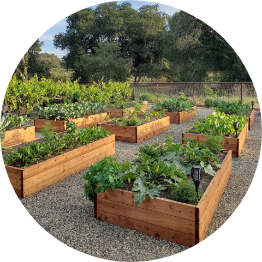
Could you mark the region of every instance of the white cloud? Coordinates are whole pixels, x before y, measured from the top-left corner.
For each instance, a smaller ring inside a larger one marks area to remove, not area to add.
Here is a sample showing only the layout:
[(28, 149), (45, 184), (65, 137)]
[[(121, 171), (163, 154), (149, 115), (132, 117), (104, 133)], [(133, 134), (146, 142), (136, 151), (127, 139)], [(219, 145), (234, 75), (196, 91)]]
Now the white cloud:
[(68, 51), (64, 51), (60, 50), (62, 51), (57, 50), (51, 51), (45, 51), (43, 49), (41, 53), (45, 53), (52, 54), (56, 55), (58, 58), (62, 58), (64, 56), (68, 54)]

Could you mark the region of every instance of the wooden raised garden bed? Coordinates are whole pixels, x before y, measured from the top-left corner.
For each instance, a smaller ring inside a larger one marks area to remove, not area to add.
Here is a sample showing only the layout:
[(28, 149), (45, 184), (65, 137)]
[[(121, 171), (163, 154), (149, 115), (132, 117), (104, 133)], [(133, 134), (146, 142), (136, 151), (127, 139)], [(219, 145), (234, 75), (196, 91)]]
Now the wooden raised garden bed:
[[(91, 127), (95, 124), (101, 123), (105, 122), (105, 118), (108, 113), (104, 112), (104, 113), (97, 114), (83, 117), (79, 118), (76, 118), (71, 121), (73, 121), (77, 124), (79, 128)], [(62, 120), (53, 120), (39, 119), (35, 118), (34, 120), (35, 130), (38, 131), (39, 131), (44, 128), (45, 121), (46, 122), (50, 122), (52, 126), (56, 127), (55, 128), (55, 132), (59, 132), (57, 133), (64, 132), (66, 129), (66, 122), (68, 121)]]
[[(223, 144), (223, 149), (226, 150), (232, 150), (232, 156), (235, 157), (239, 157), (244, 146), (246, 140), (248, 136), (248, 124), (246, 124), (245, 128), (240, 132), (237, 138), (235, 137), (224, 137), (222, 142)], [(187, 132), (183, 133), (182, 134), (182, 138), (189, 138), (192, 140), (196, 139), (199, 143), (200, 142), (204, 143), (208, 136), (200, 134), (196, 134), (190, 133), (190, 129), (188, 134)], [(182, 143), (185, 144), (186, 142), (182, 140)]]
[[(124, 116), (126, 116), (126, 110), (135, 110), (135, 108), (134, 107), (130, 107), (128, 108), (123, 110), (121, 109), (107, 108), (106, 110), (110, 112), (110, 117), (113, 118), (120, 118)], [(147, 109), (147, 104), (142, 104), (141, 106), (141, 110), (146, 111)]]
[(248, 125), (248, 129), (250, 130), (253, 124), (254, 120), (254, 112), (256, 111), (252, 110), (248, 118), (248, 122), (249, 120)]
[(118, 189), (109, 189), (104, 193), (95, 194), (94, 211), (95, 218), (105, 222), (132, 229), (146, 234), (155, 237), (187, 246), (193, 246), (205, 239), (206, 234), (220, 200), (222, 196), (231, 174), (232, 164), (232, 151), (229, 151), (222, 163), (222, 168), (217, 171), (201, 199), (198, 205), (185, 204), (175, 201), (159, 198), (152, 199), (148, 197), (142, 203), (137, 206), (134, 203), (135, 192)]
[(10, 166), (6, 166), (6, 170), (8, 174), (11, 183), (16, 193), (19, 197), (24, 198), (37, 192), (64, 179), (89, 167), (90, 165), (102, 160), (107, 156), (115, 155), (115, 135), (113, 135), (101, 139), (63, 154), (26, 168), (18, 168)]
[(20, 127), (22, 128), (6, 131), (5, 132), (5, 138), (3, 142), (1, 142), (1, 146), (7, 147), (12, 146), (19, 144), (23, 142), (28, 142), (34, 140), (35, 140), (35, 127), (33, 126), (29, 126), (31, 127)]
[(139, 126), (129, 126), (121, 127), (120, 125), (102, 124), (98, 124), (98, 126), (100, 126), (104, 128), (109, 131), (116, 136), (116, 140), (119, 141), (134, 143), (139, 143), (147, 139), (167, 130), (170, 128), (170, 117), (168, 116)]
[(180, 124), (195, 116), (195, 112), (196, 106), (194, 106), (193, 109), (193, 111), (189, 112), (184, 111), (180, 112), (179, 112), (176, 114), (175, 114), (172, 112), (165, 112), (166, 116), (170, 116), (170, 123)]

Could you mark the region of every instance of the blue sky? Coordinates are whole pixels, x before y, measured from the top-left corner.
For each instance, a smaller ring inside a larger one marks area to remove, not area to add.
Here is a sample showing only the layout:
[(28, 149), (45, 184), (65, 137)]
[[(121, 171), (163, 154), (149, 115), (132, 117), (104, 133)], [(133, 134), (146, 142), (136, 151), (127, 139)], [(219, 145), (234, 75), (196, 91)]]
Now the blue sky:
[[(39, 39), (45, 43), (42, 47), (42, 52), (45, 53), (54, 54), (61, 58), (67, 53), (65, 50), (63, 51), (59, 49), (56, 49), (53, 44), (53, 37), (60, 32), (65, 32), (66, 30), (67, 23), (65, 17), (64, 19), (57, 23), (52, 27), (45, 32)], [(172, 15), (179, 11), (180, 10), (170, 6), (169, 6), (158, 3), (157, 3), (159, 6), (161, 11), (162, 11), (170, 15)], [(146, 5), (152, 5), (156, 4), (155, 2), (139, 1), (129, 1), (134, 9), (139, 9), (141, 6)], [(126, 1), (117, 1), (117, 3), (121, 4), (122, 3)], [(90, 7), (94, 8), (98, 5), (93, 5), (95, 6)]]

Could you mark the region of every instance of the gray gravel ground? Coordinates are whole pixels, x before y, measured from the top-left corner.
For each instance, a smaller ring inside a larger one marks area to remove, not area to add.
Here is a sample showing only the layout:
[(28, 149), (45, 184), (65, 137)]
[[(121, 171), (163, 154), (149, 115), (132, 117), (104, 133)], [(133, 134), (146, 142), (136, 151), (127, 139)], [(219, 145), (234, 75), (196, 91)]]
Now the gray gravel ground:
[[(97, 220), (93, 216), (93, 203), (85, 199), (83, 187), (84, 184), (83, 175), (87, 170), (85, 170), (72, 176), (21, 201), (30, 214), (32, 215), (39, 224), (60, 241), (77, 250), (93, 256), (110, 260), (123, 261), (142, 261), (158, 259), (175, 254), (187, 249), (187, 247), (154, 238), (138, 232), (102, 222)], [(207, 235), (209, 235), (216, 231), (228, 218), (238, 206), (245, 195), (253, 178), (258, 162), (261, 144), (261, 124), (260, 113), (256, 112), (254, 124), (245, 145), (240, 158), (233, 158), (233, 169), (231, 177), (215, 214)], [(174, 138), (175, 142), (180, 143), (182, 134), (189, 126), (189, 122), (193, 123), (199, 118), (212, 113), (212, 111), (204, 108), (197, 108), (197, 116), (180, 125), (171, 124), (170, 130), (164, 132), (139, 144), (132, 144), (116, 141), (116, 152), (115, 156), (119, 162), (124, 162), (126, 159), (133, 160), (140, 146), (147, 145), (151, 145), (156, 142), (163, 143), (166, 135), (170, 133)], [(36, 139), (42, 136), (37, 132)]]

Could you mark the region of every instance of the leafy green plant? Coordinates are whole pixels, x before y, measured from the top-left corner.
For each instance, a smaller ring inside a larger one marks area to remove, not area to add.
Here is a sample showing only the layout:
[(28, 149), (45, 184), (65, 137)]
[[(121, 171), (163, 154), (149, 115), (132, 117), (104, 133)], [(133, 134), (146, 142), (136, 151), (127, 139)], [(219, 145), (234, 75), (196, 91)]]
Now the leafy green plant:
[(180, 182), (177, 185), (172, 188), (172, 198), (176, 201), (182, 202), (183, 203), (194, 204), (198, 204), (199, 200), (202, 196), (204, 193), (202, 189), (200, 187), (198, 192), (199, 196), (198, 198), (195, 190), (195, 186), (193, 182), (185, 181), (184, 180)]
[(73, 132), (68, 130), (58, 137), (56, 133), (52, 132), (48, 126), (44, 129), (43, 135), (46, 141), (41, 143), (31, 142), (25, 147), (18, 147), (17, 150), (11, 149), (9, 153), (5, 154), (4, 157), (5, 164), (17, 167), (27, 167), (40, 161), (48, 158), (53, 155), (57, 155), (63, 153), (65, 149), (75, 148), (92, 143), (92, 142), (110, 135), (110, 132), (101, 127), (96, 127), (95, 125), (91, 128), (82, 128), (77, 129)]
[(3, 142), (5, 138), (5, 131), (9, 130), (11, 128), (15, 126), (7, 119), (3, 116), (1, 118), (0, 133), (1, 142)]
[(218, 91), (216, 92), (215, 92), (210, 88), (208, 86), (204, 86), (205, 92), (208, 96), (212, 98), (216, 98), (217, 96)]
[(157, 101), (153, 108), (158, 111), (163, 110), (167, 112), (172, 112), (176, 114), (176, 113), (184, 111), (190, 112), (193, 110), (194, 104), (191, 100), (187, 99), (183, 93), (182, 94), (181, 92), (179, 97), (174, 97), (169, 99)]
[(115, 189), (117, 187), (121, 187), (125, 186), (124, 182), (116, 177), (116, 174), (120, 173), (122, 170), (122, 165), (118, 164), (115, 159), (114, 159), (110, 157), (105, 157), (103, 161), (97, 162), (95, 165), (91, 165), (88, 172), (83, 176), (84, 180), (85, 180), (89, 181), (84, 185), (85, 193), (86, 197), (90, 199), (88, 200), (94, 201), (94, 194), (96, 193), (100, 193), (104, 192), (109, 188)]
[(206, 100), (205, 98), (204, 104), (205, 102), (205, 107), (209, 108), (212, 107), (212, 99), (211, 98), (207, 98)]
[(104, 112), (106, 108), (106, 105), (97, 103), (81, 102), (83, 103), (63, 104), (57, 104), (51, 105), (47, 107), (41, 107), (41, 105), (38, 109), (38, 115), (46, 119), (53, 120), (67, 120), (70, 118), (77, 118), (90, 115), (92, 114), (96, 114), (102, 112)]
[(246, 104), (242, 104), (242, 102), (241, 101), (235, 102), (227, 102), (223, 100), (214, 100), (213, 103), (213, 105), (217, 112), (222, 112), (228, 114), (232, 114), (243, 115), (248, 116), (248, 115), (251, 110), (250, 106)]
[(55, 131), (55, 127), (50, 124), (52, 123), (48, 122), (45, 122), (44, 124), (44, 128), (40, 130), (41, 134), (42, 134), (45, 141), (48, 142), (58, 138), (58, 136), (56, 132)]
[(116, 126), (120, 120), (120, 118), (113, 118), (112, 121)]
[(206, 145), (210, 150), (212, 152), (215, 154), (218, 154), (221, 150), (223, 147), (223, 143), (222, 145), (223, 138), (219, 136), (208, 135), (206, 140), (205, 143)]
[(143, 123), (138, 117), (134, 115), (135, 116), (128, 117), (128, 116), (123, 118), (121, 123), (121, 127), (128, 126), (137, 126), (142, 124)]
[(215, 155), (204, 145), (199, 143), (195, 140), (186, 139), (186, 145), (178, 144), (173, 144), (173, 140), (171, 136), (167, 136), (164, 144), (160, 146), (156, 143), (151, 146), (145, 145), (147, 146), (140, 147), (137, 157), (133, 163), (118, 164), (115, 160), (109, 157), (95, 164), (84, 177), (88, 182), (85, 187), (86, 196), (93, 201), (95, 193), (105, 192), (106, 189), (113, 188), (124, 187), (125, 183), (129, 183), (133, 182), (133, 186), (132, 190), (135, 194), (134, 203), (137, 205), (143, 202), (148, 195), (152, 199), (159, 196), (162, 190), (165, 190), (169, 187), (175, 187), (179, 186), (182, 180), (187, 181), (187, 176), (190, 175), (192, 165), (201, 165), (204, 169), (205, 173), (212, 175), (216, 174), (213, 166), (217, 169), (221, 168)]
[(30, 119), (26, 116), (19, 116), (16, 114), (15, 114), (11, 116), (7, 119), (16, 127), (19, 127), (24, 126), (28, 123), (32, 121), (31, 119)]
[[(193, 133), (208, 135), (212, 135), (224, 137), (225, 136), (231, 136), (235, 135), (235, 130), (233, 125), (236, 120), (240, 123), (238, 132), (241, 132), (244, 128), (248, 121), (248, 119), (246, 116), (230, 115), (223, 113), (218, 112), (214, 112), (214, 113), (209, 115), (206, 117), (202, 118), (198, 121), (193, 124), (192, 129), (190, 129), (190, 132)], [(188, 128), (187, 132), (189, 132)]]
[(148, 101), (154, 103), (157, 101), (157, 96), (153, 94), (148, 92), (143, 92), (145, 93), (140, 93), (139, 96), (139, 100), (142, 101)]

